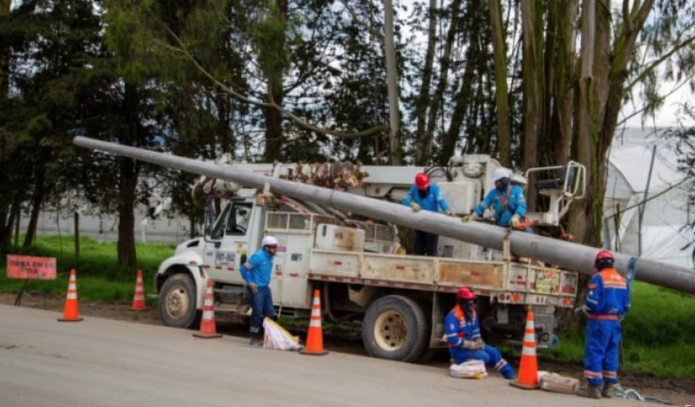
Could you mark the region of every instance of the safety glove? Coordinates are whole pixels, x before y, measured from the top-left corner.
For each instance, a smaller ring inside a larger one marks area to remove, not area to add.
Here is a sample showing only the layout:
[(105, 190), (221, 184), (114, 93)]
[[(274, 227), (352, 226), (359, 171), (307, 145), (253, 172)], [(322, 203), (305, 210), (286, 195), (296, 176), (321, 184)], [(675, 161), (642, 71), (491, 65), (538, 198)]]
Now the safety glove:
[(472, 214), (463, 216), (462, 218), (462, 222), (466, 223), (472, 221), (478, 220), (480, 219), (477, 214), (473, 213)]
[(421, 206), (417, 203), (416, 202), (412, 202), (411, 204), (411, 208), (413, 211), (414, 212), (418, 213), (421, 209)]
[(476, 338), (475, 341), (477, 348), (475, 348), (480, 350), (485, 349), (486, 343), (481, 339), (483, 338)]
[(515, 228), (519, 227), (520, 221), (520, 216), (517, 214), (516, 214), (512, 216), (510, 222), (511, 226)]
[(449, 210), (447, 212), (446, 210), (446, 215), (449, 216), (454, 216), (454, 215), (453, 211)]
[(473, 350), (477, 349), (478, 345), (478, 343), (474, 341), (470, 341), (464, 340), (462, 346), (464, 349)]

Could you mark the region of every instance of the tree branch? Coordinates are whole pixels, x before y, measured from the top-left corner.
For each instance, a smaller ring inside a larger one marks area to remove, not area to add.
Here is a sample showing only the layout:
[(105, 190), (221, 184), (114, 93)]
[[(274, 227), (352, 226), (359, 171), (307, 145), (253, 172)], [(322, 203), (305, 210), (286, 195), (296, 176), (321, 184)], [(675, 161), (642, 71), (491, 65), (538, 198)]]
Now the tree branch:
[[(688, 83), (694, 78), (695, 78), (695, 74), (692, 74), (681, 82), (681, 83), (676, 86), (668, 93), (660, 98), (666, 99)], [(650, 105), (647, 104), (642, 107), (620, 121), (616, 126), (621, 126), (627, 121), (648, 109)]]
[(629, 0), (623, 0), (622, 10), (622, 14), (623, 20), (625, 26), (625, 30), (630, 33), (634, 28), (630, 14)]
[(378, 38), (384, 44), (384, 38), (383, 34), (374, 29), (372, 26), (365, 23), (361, 20), (357, 14), (348, 4), (348, 0), (340, 0), (340, 2), (348, 12), (352, 18), (354, 22), (355, 22), (359, 25), (368, 30), (370, 34)]
[(222, 82), (213, 75), (206, 69), (202, 65), (188, 50), (186, 46), (183, 42), (166, 24), (162, 23), (165, 29), (177, 43), (179, 47), (173, 47), (160, 41), (155, 41), (161, 45), (167, 45), (167, 49), (174, 49), (186, 56), (201, 73), (219, 87), (237, 99), (256, 106), (266, 108), (273, 108), (286, 115), (300, 126), (316, 132), (343, 138), (358, 138), (374, 134), (389, 131), (388, 125), (378, 125), (368, 129), (358, 132), (345, 132), (323, 128), (319, 127), (300, 118), (291, 112), (276, 104), (272, 100), (268, 103), (246, 97), (230, 86)]
[(695, 41), (695, 35), (693, 35), (671, 49), (670, 51), (663, 55), (658, 59), (654, 61), (639, 74), (634, 80), (630, 82), (625, 89), (626, 92), (630, 91), (630, 89), (640, 81), (648, 74), (658, 66), (678, 51), (691, 43)]

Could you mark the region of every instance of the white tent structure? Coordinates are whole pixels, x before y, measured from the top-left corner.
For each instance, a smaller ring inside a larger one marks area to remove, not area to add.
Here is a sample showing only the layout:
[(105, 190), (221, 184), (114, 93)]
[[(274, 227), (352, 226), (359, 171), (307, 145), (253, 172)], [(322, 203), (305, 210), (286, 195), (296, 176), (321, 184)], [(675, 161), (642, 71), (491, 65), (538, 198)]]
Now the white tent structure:
[[(675, 151), (675, 141), (671, 141), (663, 137), (664, 129), (640, 129), (628, 128), (617, 135), (610, 149), (608, 176), (604, 204), (604, 240), (607, 236), (606, 227), (610, 235), (609, 247), (617, 251), (684, 267), (693, 268), (692, 247), (684, 249), (695, 237), (691, 229), (687, 227), (692, 221), (694, 217), (688, 204), (685, 175), (677, 170), (678, 157)], [(646, 197), (648, 201), (644, 204), (642, 218), (640, 223), (640, 204)]]

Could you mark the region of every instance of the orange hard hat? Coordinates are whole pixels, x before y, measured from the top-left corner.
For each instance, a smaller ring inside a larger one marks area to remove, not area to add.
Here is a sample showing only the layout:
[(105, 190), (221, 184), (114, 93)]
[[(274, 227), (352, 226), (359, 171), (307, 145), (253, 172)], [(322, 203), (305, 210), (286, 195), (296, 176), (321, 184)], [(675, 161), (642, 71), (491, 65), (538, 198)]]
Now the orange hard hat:
[(415, 184), (418, 189), (422, 190), (426, 189), (429, 185), (430, 180), (428, 175), (424, 173), (418, 173), (415, 178)]

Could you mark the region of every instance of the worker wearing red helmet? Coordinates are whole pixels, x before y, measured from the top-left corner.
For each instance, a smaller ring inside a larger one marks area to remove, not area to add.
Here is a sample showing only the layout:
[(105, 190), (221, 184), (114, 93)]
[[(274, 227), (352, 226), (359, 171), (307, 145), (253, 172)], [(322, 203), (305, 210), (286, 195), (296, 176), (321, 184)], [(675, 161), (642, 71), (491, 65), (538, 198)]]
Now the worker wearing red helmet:
[(619, 347), (621, 339), (621, 321), (630, 308), (630, 297), (628, 281), (614, 267), (614, 255), (608, 250), (601, 250), (596, 257), (594, 266), (598, 272), (591, 279), (588, 286), (588, 292), (583, 310), (589, 317), (585, 334), (584, 375), (587, 383), (577, 392), (580, 396), (593, 398), (612, 397), (618, 388)]
[[(403, 205), (410, 206), (414, 212), (418, 212), (422, 209), (435, 212), (443, 211), (449, 215), (453, 214), (452, 213), (438, 186), (430, 183), (429, 175), (423, 173), (418, 173), (415, 178), (415, 184), (409, 191), (402, 201)], [(415, 230), (414, 241), (414, 254), (419, 255), (436, 256), (438, 240), (438, 235), (429, 233), (423, 231)]]
[(471, 360), (481, 360), (486, 364), (494, 366), (505, 378), (510, 380), (515, 379), (516, 375), (512, 366), (508, 364), (497, 349), (487, 344), (482, 340), (479, 322), (475, 307), (476, 295), (469, 287), (463, 286), (459, 290), (456, 298), (457, 304), (444, 319), (446, 341), (448, 341), (451, 358), (458, 364)]

